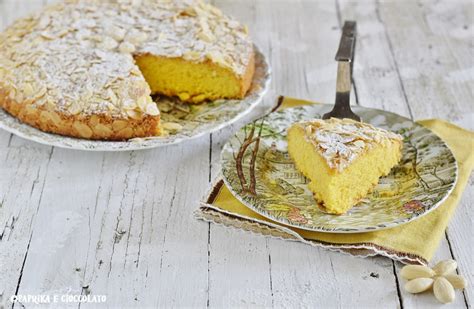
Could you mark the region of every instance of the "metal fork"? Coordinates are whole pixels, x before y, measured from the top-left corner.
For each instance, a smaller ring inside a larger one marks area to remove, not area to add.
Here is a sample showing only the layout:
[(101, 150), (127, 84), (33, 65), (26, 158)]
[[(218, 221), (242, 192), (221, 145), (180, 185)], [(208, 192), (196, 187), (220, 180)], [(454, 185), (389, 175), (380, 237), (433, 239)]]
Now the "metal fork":
[(323, 119), (336, 118), (349, 118), (357, 121), (361, 121), (361, 118), (352, 111), (350, 105), (350, 100), (351, 82), (354, 59), (356, 38), (356, 22), (352, 21), (345, 21), (339, 46), (335, 59), (338, 63), (336, 94), (336, 98), (334, 107), (332, 111), (323, 115)]

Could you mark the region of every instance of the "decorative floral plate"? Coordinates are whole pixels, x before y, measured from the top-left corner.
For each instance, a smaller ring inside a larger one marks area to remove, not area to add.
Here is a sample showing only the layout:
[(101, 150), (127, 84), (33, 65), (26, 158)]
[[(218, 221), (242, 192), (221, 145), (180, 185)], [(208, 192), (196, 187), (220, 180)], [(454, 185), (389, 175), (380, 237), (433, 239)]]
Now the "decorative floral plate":
[(0, 128), (26, 139), (48, 145), (64, 148), (93, 151), (124, 151), (146, 149), (179, 143), (188, 140), (216, 131), (238, 120), (250, 112), (254, 107), (260, 103), (269, 86), (271, 76), (270, 67), (262, 53), (255, 47), (256, 52), (255, 59), (255, 73), (251, 88), (245, 98), (241, 100), (219, 100), (199, 105), (188, 105), (170, 98), (155, 98), (161, 113), (161, 121), (167, 135), (157, 137), (132, 139), (128, 141), (95, 141), (62, 136), (44, 132), (21, 122), (0, 108)]
[(322, 212), (316, 205), (312, 194), (307, 187), (308, 180), (298, 172), (287, 152), (286, 129), (293, 123), (301, 120), (319, 118), (331, 109), (332, 105), (317, 104), (309, 106), (298, 107), (272, 113), (246, 126), (230, 139), (224, 147), (221, 156), (224, 181), (235, 197), (252, 210), (279, 223), (306, 230), (337, 233), (359, 233), (391, 228), (414, 220), (432, 211), (442, 203), (452, 190), (457, 180), (457, 164), (451, 151), (439, 137), (426, 128), (398, 115), (386, 111), (357, 107), (353, 109), (365, 122), (401, 134), (404, 138), (403, 156), (399, 165), (393, 168), (388, 176), (381, 178), (374, 191), (344, 215), (333, 215)]

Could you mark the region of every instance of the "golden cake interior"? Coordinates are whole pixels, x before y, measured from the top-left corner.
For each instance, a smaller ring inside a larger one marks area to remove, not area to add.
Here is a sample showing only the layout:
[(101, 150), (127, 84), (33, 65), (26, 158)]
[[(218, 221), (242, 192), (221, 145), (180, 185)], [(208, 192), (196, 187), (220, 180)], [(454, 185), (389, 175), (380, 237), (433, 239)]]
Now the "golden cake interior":
[(249, 89), (254, 71), (254, 49), (246, 28), (211, 5), (199, 0), (182, 0), (166, 1), (144, 0), (140, 1), (128, 0), (65, 0), (64, 3), (54, 4), (30, 16), (16, 21), (0, 35), (0, 106), (21, 121), (47, 132), (88, 139), (125, 140), (130, 138), (155, 136), (160, 134), (160, 112), (151, 98), (152, 94), (165, 95), (178, 98), (185, 103), (200, 103), (210, 100), (243, 98)]
[(181, 58), (172, 58), (149, 55), (142, 55), (135, 58), (137, 64), (151, 88), (152, 93), (157, 94), (163, 94), (169, 96), (177, 96), (182, 101), (195, 104), (218, 99), (240, 99), (244, 97), (250, 85), (254, 70), (253, 57), (245, 75), (241, 78), (235, 75), (232, 70), (223, 65), (217, 65), (209, 61), (202, 63), (196, 63), (190, 62)]
[(288, 131), (288, 151), (295, 163), (297, 169), (301, 172), (310, 180), (309, 188), (314, 194), (315, 199), (324, 211), (333, 214), (343, 214), (355, 205), (377, 185), (379, 178), (388, 174), (401, 158), (402, 140), (400, 135), (349, 119), (342, 120), (333, 118), (328, 120), (318, 120), (296, 123)]

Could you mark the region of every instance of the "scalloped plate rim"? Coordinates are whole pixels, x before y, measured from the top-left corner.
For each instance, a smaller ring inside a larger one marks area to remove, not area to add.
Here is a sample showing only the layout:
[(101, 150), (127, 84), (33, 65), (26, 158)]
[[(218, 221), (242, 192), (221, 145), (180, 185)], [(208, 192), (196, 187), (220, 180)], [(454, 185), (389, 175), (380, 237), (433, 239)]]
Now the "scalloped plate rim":
[[(430, 129), (406, 117), (393, 112), (387, 111), (381, 109), (359, 106), (352, 106), (355, 110), (359, 109), (363, 109), (387, 113), (423, 127), (434, 135), (439, 138), (442, 143), (450, 152), (454, 159), (454, 181), (442, 199), (441, 199), (428, 210), (420, 214), (402, 222), (395, 222), (387, 224), (384, 226), (379, 226), (367, 228), (362, 228), (359, 230), (352, 230), (344, 229), (343, 227), (329, 230), (324, 228), (312, 228), (305, 226), (289, 223), (274, 217), (245, 201), (232, 187), (223, 172), (223, 164), (221, 167), (221, 173), (224, 183), (234, 197), (245, 206), (251, 210), (275, 223), (284, 225), (284, 226), (312, 232), (330, 233), (339, 234), (355, 234), (379, 231), (390, 229), (401, 226), (419, 219), (430, 213), (439, 207), (451, 194), (455, 187), (456, 187), (459, 175), (459, 166), (453, 152), (447, 143), (440, 137)], [(226, 148), (229, 147), (230, 138), (223, 147), (220, 156), (220, 161), (223, 162), (224, 153)], [(333, 104), (317, 103), (313, 104), (323, 107), (327, 107), (329, 111)], [(289, 108), (287, 109), (301, 108), (302, 106)], [(256, 121), (267, 116), (268, 114), (255, 120)], [(231, 138), (236, 136), (237, 134), (242, 128), (231, 137)]]

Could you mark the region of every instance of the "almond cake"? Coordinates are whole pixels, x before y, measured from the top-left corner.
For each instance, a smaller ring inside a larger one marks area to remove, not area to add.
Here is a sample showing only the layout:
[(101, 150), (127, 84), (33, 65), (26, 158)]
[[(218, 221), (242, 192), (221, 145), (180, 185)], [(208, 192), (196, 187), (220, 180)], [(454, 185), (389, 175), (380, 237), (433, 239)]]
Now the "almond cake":
[(333, 214), (344, 214), (363, 198), (377, 185), (379, 178), (388, 174), (391, 170), (401, 160), (402, 137), (392, 132), (378, 128), (366, 123), (359, 122), (349, 119), (341, 119), (331, 118), (327, 120), (320, 119), (295, 123), (288, 129), (288, 151), (295, 163), (297, 169), (310, 180), (309, 188), (313, 193), (318, 204), (325, 212)]
[(16, 21), (0, 35), (0, 106), (23, 122), (47, 132), (88, 139), (115, 140), (125, 140), (130, 138), (155, 136), (160, 134), (160, 113), (150, 94), (177, 96), (182, 102), (195, 103), (224, 98), (242, 98), (248, 90), (254, 73), (254, 49), (246, 28), (214, 7), (201, 1), (192, 0), (70, 0), (49, 7), (31, 16)]

